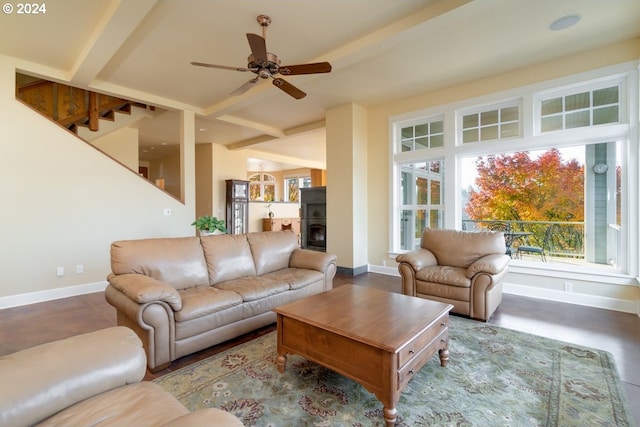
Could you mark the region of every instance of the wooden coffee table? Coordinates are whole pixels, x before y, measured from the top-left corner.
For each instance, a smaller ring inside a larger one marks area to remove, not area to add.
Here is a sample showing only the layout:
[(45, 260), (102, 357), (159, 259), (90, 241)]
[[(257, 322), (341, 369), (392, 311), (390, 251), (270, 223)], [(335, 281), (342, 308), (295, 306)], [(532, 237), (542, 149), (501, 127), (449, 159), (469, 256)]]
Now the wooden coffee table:
[(344, 285), (330, 291), (312, 296), (275, 308), (277, 316), (277, 368), (283, 373), (286, 365), (286, 354), (298, 354), (312, 361), (354, 380), (376, 395), (383, 405), (383, 414), (387, 426), (394, 426), (397, 416), (396, 405), (402, 391), (410, 379), (438, 350), (441, 366), (446, 366), (449, 357), (448, 344), (449, 311), (454, 307), (449, 304), (353, 285)]

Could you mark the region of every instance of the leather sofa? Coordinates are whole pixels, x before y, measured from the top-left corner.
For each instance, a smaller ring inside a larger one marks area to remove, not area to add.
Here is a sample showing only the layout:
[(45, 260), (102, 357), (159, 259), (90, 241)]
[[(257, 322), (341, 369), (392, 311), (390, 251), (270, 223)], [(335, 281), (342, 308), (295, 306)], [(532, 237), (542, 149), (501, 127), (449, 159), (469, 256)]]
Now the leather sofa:
[(166, 238), (118, 241), (111, 244), (111, 269), (105, 294), (106, 300), (117, 309), (117, 324), (129, 327), (141, 338), (146, 352), (148, 368), (153, 372), (166, 368), (174, 360), (275, 322), (276, 316), (272, 309), (280, 305), (331, 289), (336, 271), (336, 255), (299, 248), (296, 235), (291, 230), (230, 235), (213, 235), (202, 237)]
[(507, 254), (503, 232), (485, 231), (476, 232), (426, 228), (422, 233), (420, 248), (397, 256), (398, 269), (402, 279), (403, 294), (454, 304), (453, 312), (486, 322), (502, 301), (502, 282), (508, 271), (510, 258)]
[(172, 395), (153, 382), (141, 382), (146, 372), (145, 354), (140, 339), (130, 330), (123, 327), (113, 327), (40, 345), (0, 358), (0, 425), (13, 427), (30, 426), (138, 426), (242, 426), (241, 421), (232, 414), (213, 408), (202, 409), (191, 413)]

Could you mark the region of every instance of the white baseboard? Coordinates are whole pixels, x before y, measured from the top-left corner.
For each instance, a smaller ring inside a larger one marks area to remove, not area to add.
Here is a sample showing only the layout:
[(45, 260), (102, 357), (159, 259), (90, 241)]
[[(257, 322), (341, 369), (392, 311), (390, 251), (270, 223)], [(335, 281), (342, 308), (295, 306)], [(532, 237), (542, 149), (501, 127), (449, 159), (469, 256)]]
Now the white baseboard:
[[(640, 301), (633, 301), (601, 296), (554, 290), (514, 284), (503, 283), (503, 293), (560, 302), (629, 313), (632, 313), (640, 316)], [(399, 273), (396, 267), (391, 267), (369, 264), (368, 271), (370, 272), (399, 277)]]
[(504, 283), (503, 288), (504, 293), (541, 299), (553, 301), (611, 310), (636, 314), (640, 316), (640, 304), (636, 301), (626, 300), (608, 297), (555, 290), (514, 284)]
[(55, 289), (1, 297), (0, 298), (0, 309), (15, 307), (42, 302), (64, 298), (98, 292), (104, 291), (108, 283), (106, 280), (100, 282), (90, 283), (79, 285)]

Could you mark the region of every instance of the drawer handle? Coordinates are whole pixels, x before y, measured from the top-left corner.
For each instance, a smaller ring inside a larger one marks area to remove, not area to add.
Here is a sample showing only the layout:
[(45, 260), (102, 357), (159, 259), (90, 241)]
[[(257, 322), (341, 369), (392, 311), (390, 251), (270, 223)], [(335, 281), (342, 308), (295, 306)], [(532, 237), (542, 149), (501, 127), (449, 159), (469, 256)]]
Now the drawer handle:
[(411, 375), (415, 374), (415, 373), (414, 369), (410, 369), (409, 371), (409, 375), (410, 373)]
[(415, 354), (415, 351), (413, 350), (409, 350), (409, 354), (411, 355)]
[(446, 323), (442, 322), (441, 325), (441, 327), (445, 327), (448, 325)]
[(447, 341), (443, 339), (442, 338), (440, 342), (443, 344), (447, 343), (445, 342)]

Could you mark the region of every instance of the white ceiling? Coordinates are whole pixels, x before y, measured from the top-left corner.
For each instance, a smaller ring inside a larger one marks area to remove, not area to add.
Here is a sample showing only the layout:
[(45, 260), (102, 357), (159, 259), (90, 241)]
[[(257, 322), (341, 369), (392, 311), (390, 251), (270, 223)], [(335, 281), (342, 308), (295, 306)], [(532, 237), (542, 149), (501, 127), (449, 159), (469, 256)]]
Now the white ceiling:
[[(0, 53), (19, 58), (21, 71), (136, 100), (170, 110), (153, 121), (140, 123), (141, 149), (157, 153), (176, 147), (180, 109), (196, 112), (196, 142), (215, 142), (237, 149), (244, 147), (262, 152), (274, 164), (283, 167), (317, 167), (325, 162), (323, 119), (326, 110), (347, 103), (371, 106), (515, 69), (616, 42), (640, 36), (640, 0), (242, 0), (58, 0), (47, 2), (45, 15), (0, 14)], [(333, 67), (331, 74), (284, 77), (309, 95), (298, 101), (263, 80), (242, 96), (228, 95), (255, 75), (248, 73), (191, 66), (191, 60), (245, 68), (250, 50), (244, 33), (262, 34), (255, 17), (263, 13), (273, 18), (266, 35), (268, 50), (278, 55), (285, 65), (329, 60)], [(549, 26), (556, 18), (575, 13), (582, 15), (580, 23), (563, 31), (549, 31)]]

